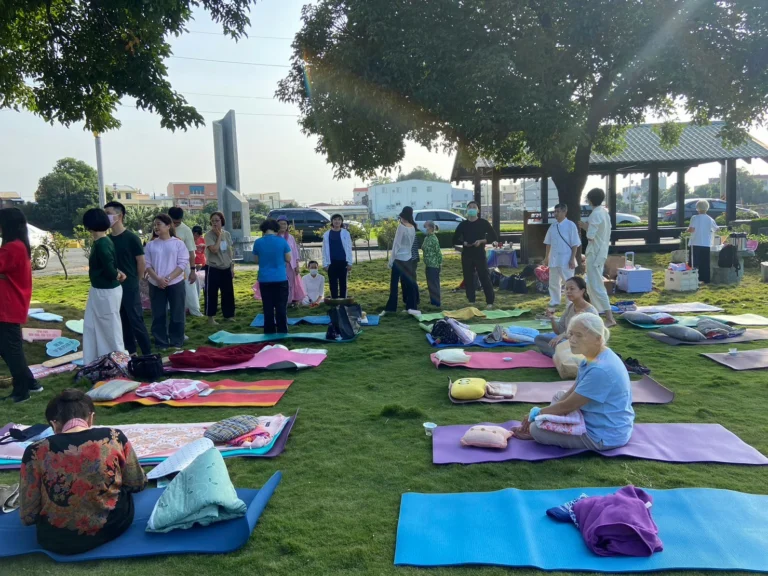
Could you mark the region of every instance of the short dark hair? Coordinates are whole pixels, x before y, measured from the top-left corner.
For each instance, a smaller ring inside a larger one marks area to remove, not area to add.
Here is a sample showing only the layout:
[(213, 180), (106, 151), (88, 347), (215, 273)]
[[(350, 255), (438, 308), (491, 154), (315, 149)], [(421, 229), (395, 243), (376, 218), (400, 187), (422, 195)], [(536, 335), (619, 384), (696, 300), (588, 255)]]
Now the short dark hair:
[(194, 225), (191, 232), (202, 235), (203, 234), (203, 230), (201, 226), (197, 225)]
[(82, 390), (70, 388), (64, 390), (49, 401), (45, 411), (45, 417), (47, 422), (55, 421), (62, 426), (67, 422), (76, 418), (87, 419), (95, 410), (93, 400), (86, 394)]
[(479, 209), (479, 205), (476, 201), (472, 200), (467, 203), (467, 207), (468, 209), (470, 205), (474, 205), (475, 207)]
[(211, 214), (209, 218), (209, 223), (213, 216), (219, 216), (222, 226), (226, 226), (226, 222), (225, 217), (223, 213), (219, 211), (218, 211), (211, 213)]
[(174, 220), (183, 220), (184, 214), (184, 210), (180, 207), (175, 206), (168, 209), (168, 215)]
[(126, 212), (126, 208), (125, 207), (122, 203), (116, 201), (112, 201), (106, 204), (105, 204), (104, 208), (114, 208), (120, 211), (123, 216), (125, 216)]
[(340, 214), (336, 213), (331, 216), (331, 221), (332, 221), (337, 218), (341, 219), (343, 223), (344, 219), (343, 216)]
[(587, 194), (587, 199), (592, 206), (598, 206), (602, 204), (605, 199), (605, 193), (602, 189), (598, 188), (592, 188)]
[[(154, 217), (153, 222), (158, 219), (170, 228), (169, 233), (171, 237), (176, 237), (175, 227), (173, 223), (172, 218), (167, 214), (160, 213)], [(154, 225), (153, 228), (154, 230)]]
[(261, 223), (260, 227), (259, 227), (262, 233), (266, 233), (269, 229), (270, 230), (276, 233), (280, 231), (280, 227), (277, 221), (273, 219), (267, 219)]
[(88, 231), (105, 232), (109, 229), (111, 225), (108, 217), (104, 210), (100, 208), (91, 208), (84, 213), (83, 218), (83, 225)]
[(568, 208), (567, 204), (563, 202), (556, 204), (555, 207), (554, 206), (555, 210), (559, 210), (566, 211), (567, 213)]
[(319, 266), (318, 262), (314, 260), (310, 260), (307, 264), (308, 269), (312, 264), (314, 264), (319, 267)]
[(13, 241), (18, 240), (23, 243), (27, 251), (28, 256), (31, 256), (31, 251), (26, 218), (21, 210), (14, 207), (0, 209), (0, 228), (2, 231), (2, 245), (5, 245)]

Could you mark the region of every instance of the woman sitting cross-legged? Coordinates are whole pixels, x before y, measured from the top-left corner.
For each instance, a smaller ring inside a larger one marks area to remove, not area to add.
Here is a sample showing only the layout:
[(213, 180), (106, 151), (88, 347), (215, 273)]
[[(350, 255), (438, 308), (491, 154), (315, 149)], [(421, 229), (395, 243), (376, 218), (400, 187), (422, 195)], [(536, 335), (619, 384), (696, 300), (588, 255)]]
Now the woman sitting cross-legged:
[(554, 355), (556, 346), (567, 338), (566, 332), (570, 321), (576, 314), (585, 313), (599, 314), (597, 309), (590, 304), (586, 282), (582, 277), (574, 276), (566, 281), (565, 286), (566, 297), (569, 302), (564, 313), (558, 320), (550, 310), (546, 313), (550, 319), (554, 334), (542, 334), (536, 337), (534, 342), (542, 353), (550, 357)]
[(133, 492), (139, 492), (145, 487), (146, 478), (135, 453), (124, 434), (114, 428), (93, 428), (94, 406), (91, 398), (79, 390), (67, 389), (51, 400), (46, 409), (45, 416), (55, 434), (27, 447), (23, 456), (20, 477), (20, 518), (24, 525), (36, 525), (38, 542), (43, 549), (60, 554), (75, 554), (82, 553), (115, 539), (128, 529), (134, 518)]
[[(568, 327), (568, 337), (572, 352), (584, 355), (586, 359), (580, 366), (575, 384), (567, 391), (558, 392), (549, 406), (542, 408), (534, 407), (527, 418), (520, 427), (513, 430), (515, 437), (525, 440), (532, 439), (542, 444), (554, 445), (566, 448), (584, 448), (597, 451), (602, 451), (623, 446), (630, 440), (634, 419), (632, 404), (632, 391), (627, 369), (619, 357), (606, 346), (610, 334), (599, 315), (584, 313), (573, 317)], [(542, 428), (542, 416), (565, 416), (580, 413), (583, 417), (584, 431), (580, 434), (559, 433)]]

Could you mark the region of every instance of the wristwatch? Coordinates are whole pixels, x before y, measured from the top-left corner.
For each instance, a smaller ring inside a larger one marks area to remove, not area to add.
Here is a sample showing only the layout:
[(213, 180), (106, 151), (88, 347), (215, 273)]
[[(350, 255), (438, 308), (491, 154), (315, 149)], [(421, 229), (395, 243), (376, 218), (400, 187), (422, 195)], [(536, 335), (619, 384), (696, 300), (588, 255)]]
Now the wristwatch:
[(171, 280), (170, 276), (166, 276), (164, 279), (168, 282), (172, 281)]

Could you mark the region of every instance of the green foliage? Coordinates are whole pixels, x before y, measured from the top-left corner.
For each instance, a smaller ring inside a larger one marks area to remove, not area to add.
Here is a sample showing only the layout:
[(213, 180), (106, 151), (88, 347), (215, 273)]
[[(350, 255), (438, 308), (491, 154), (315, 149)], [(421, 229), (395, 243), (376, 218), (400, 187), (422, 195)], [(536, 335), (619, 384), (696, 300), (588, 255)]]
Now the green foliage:
[(387, 251), (387, 255), (392, 246), (399, 222), (395, 219), (385, 219), (379, 223), (377, 234), (377, 243), (380, 250), (383, 249)]
[[(435, 234), (438, 240), (439, 244), (441, 248), (453, 248), (454, 246), (453, 241), (454, 231), (437, 231)], [(422, 245), (426, 234), (418, 231), (416, 236), (418, 245), (420, 248)]]
[(56, 255), (65, 274), (65, 280), (68, 280), (68, 271), (66, 265), (66, 260), (65, 256), (70, 240), (59, 232), (53, 232), (47, 235), (44, 244), (50, 251)]
[(751, 234), (747, 237), (751, 240), (756, 240), (758, 244), (754, 257), (745, 258), (745, 266), (752, 268), (759, 268), (761, 263), (768, 261), (768, 235), (762, 234)]
[(0, 65), (0, 108), (27, 109), (51, 123), (58, 122), (66, 126), (83, 120), (86, 130), (100, 132), (121, 127), (115, 115), (116, 107), (127, 98), (135, 99), (137, 108), (157, 113), (162, 127), (175, 130), (204, 124), (203, 117), (169, 84), (166, 60), (171, 54), (170, 38), (185, 33), (187, 22), (193, 19), (193, 10), (203, 7), (213, 21), (220, 23), (225, 34), (237, 40), (250, 25), (248, 10), (255, 0), (182, 0), (175, 2), (94, 2), (63, 0), (20, 0), (0, 5), (0, 45), (3, 49)]
[(86, 259), (89, 259), (91, 250), (93, 243), (93, 239), (90, 232), (81, 224), (76, 226), (73, 231), (74, 238), (79, 241), (84, 254)]
[(338, 177), (371, 178), (402, 163), (407, 139), (430, 148), (458, 149), (463, 164), (482, 156), (500, 164), (540, 165), (553, 178), (562, 199), (577, 212), (568, 215), (578, 221), (577, 205), (586, 182), (590, 152), (612, 153), (622, 149), (625, 128), (643, 122), (649, 112), (667, 121), (658, 130), (664, 146), (674, 145), (681, 129), (673, 124), (676, 102), (682, 102), (685, 110), (700, 125), (717, 116), (727, 123), (721, 134), (726, 145), (742, 141), (750, 124), (767, 118), (764, 96), (768, 90), (764, 63), (754, 56), (768, 51), (768, 25), (761, 2), (681, 2), (677, 0), (568, 2), (513, 0), (490, 2), (444, 0), (399, 3), (395, 10), (388, 2), (321, 0), (305, 8), (302, 28), (295, 37), (291, 71), (280, 83), (276, 96), (299, 107), (303, 132), (317, 138), (317, 151), (325, 155)]
[(201, 212), (203, 214), (210, 220), (210, 215), (219, 210), (217, 201), (210, 201), (206, 203)]
[(768, 229), (768, 218), (760, 218), (751, 220), (750, 225), (750, 232), (753, 234), (760, 234), (760, 229)]
[(127, 206), (123, 224), (126, 228), (135, 232), (138, 234), (140, 230), (142, 234), (151, 233), (154, 218), (159, 211), (148, 206), (139, 206)]
[(400, 173), (397, 178), (398, 182), (412, 179), (442, 182), (448, 182), (448, 180), (439, 176), (434, 172), (423, 166), (418, 166), (408, 173)]
[(293, 201), (291, 201), (281, 206), (281, 208), (300, 208), (299, 204)]
[(72, 158), (64, 158), (57, 162), (52, 172), (40, 179), (35, 196), (37, 202), (32, 223), (46, 230), (70, 231), (72, 227), (82, 223), (82, 214), (87, 208), (98, 206), (98, 179), (96, 170), (86, 163)]
[(255, 201), (249, 201), (250, 207), (250, 212), (260, 215), (264, 215), (268, 214), (271, 209), (268, 205), (262, 202), (258, 201), (254, 202)]
[(250, 222), (252, 234), (253, 236), (255, 232), (258, 232), (258, 228), (262, 222), (266, 221), (266, 217), (265, 213), (260, 213), (250, 209)]
[(379, 415), (384, 418), (399, 419), (403, 419), (405, 420), (426, 418), (424, 411), (417, 407), (404, 407), (399, 404), (390, 404), (383, 407), (380, 411)]
[[(736, 216), (736, 220), (751, 220), (755, 219), (754, 215), (753, 213), (737, 210)], [(715, 219), (716, 223), (719, 225), (724, 226), (728, 224), (725, 212)]]

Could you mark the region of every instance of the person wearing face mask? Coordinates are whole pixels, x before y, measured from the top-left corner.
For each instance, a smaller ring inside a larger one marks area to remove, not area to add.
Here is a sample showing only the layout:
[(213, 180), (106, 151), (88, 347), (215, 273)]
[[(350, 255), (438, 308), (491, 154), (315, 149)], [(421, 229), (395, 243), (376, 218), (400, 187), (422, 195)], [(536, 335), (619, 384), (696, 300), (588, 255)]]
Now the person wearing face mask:
[(210, 217), (211, 230), (205, 236), (207, 271), (205, 277), (205, 311), (209, 324), (216, 324), (214, 317), (217, 311), (218, 294), (221, 290), (221, 308), (225, 320), (233, 321), (235, 313), (235, 302), (233, 280), (235, 275), (233, 258), (234, 252), (230, 233), (223, 229), (225, 218), (222, 212), (213, 212)]
[(101, 356), (117, 351), (125, 351), (120, 310), (122, 299), (122, 290), (121, 283), (126, 279), (126, 275), (118, 269), (114, 243), (105, 235), (110, 226), (110, 221), (105, 211), (100, 208), (91, 208), (83, 216), (83, 225), (91, 234), (93, 241), (89, 258), (89, 277), (91, 284), (84, 317), (83, 346), (83, 359), (85, 366)]
[(467, 219), (461, 222), (454, 233), (453, 244), (463, 246), (461, 255), (462, 269), (466, 295), (470, 304), (474, 304), (476, 296), (474, 278), (474, 274), (476, 271), (486, 298), (487, 309), (492, 309), (495, 298), (493, 287), (488, 270), (485, 249), (486, 244), (496, 241), (497, 237), (490, 223), (486, 220), (479, 217), (479, 211), (477, 203), (473, 201), (467, 204)]
[(302, 283), (304, 288), (305, 296), (302, 302), (303, 305), (308, 305), (311, 307), (316, 307), (324, 300), (325, 284), (325, 277), (319, 274), (319, 267), (318, 262), (314, 261), (308, 262), (309, 274), (302, 277)]
[(125, 206), (119, 202), (114, 201), (106, 204), (104, 209), (109, 219), (111, 230), (110, 238), (115, 250), (117, 268), (124, 273), (126, 277), (122, 284), (122, 296), (120, 308), (120, 316), (123, 334), (123, 342), (128, 353), (135, 356), (139, 348), (144, 356), (151, 354), (151, 343), (144, 320), (139, 282), (145, 275), (145, 263), (144, 250), (140, 239), (137, 234), (124, 227)]

